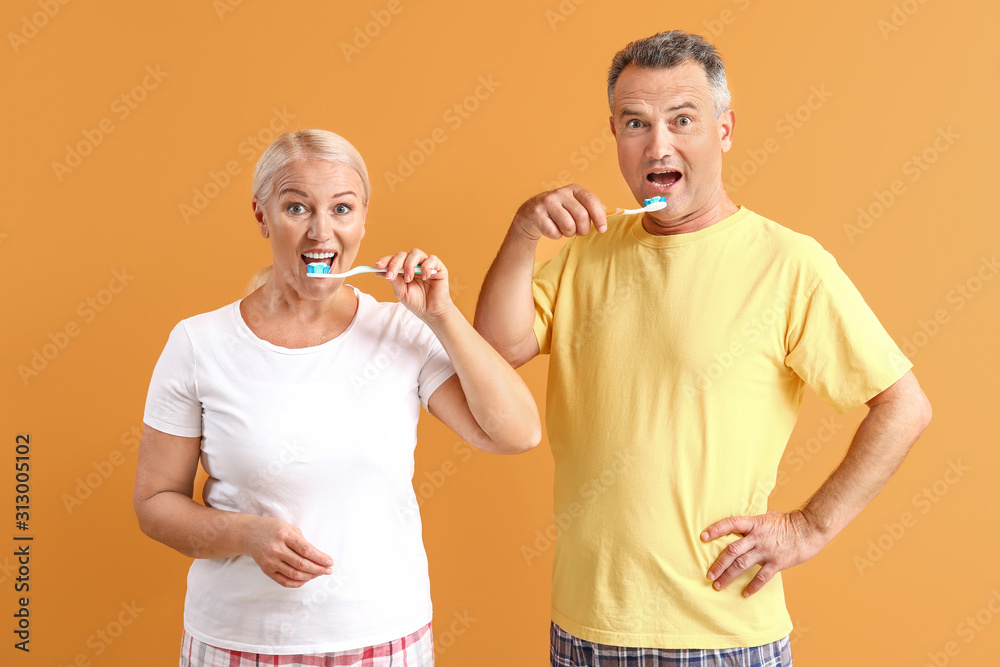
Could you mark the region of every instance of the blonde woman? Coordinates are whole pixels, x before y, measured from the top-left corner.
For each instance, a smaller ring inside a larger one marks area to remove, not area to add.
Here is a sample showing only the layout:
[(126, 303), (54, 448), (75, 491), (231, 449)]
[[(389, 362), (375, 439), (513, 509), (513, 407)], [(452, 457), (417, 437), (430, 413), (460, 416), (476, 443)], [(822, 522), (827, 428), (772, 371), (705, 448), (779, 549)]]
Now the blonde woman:
[[(251, 294), (218, 310), (184, 320), (175, 327), (154, 370), (147, 399), (134, 499), (140, 526), (147, 535), (192, 558), (185, 604), (181, 665), (433, 665), (431, 605), (427, 563), (412, 481), (417, 421), (421, 405), (467, 441), (486, 452), (513, 454), (531, 449), (540, 439), (539, 416), (530, 392), (510, 366), (475, 332), (449, 298), (447, 266), (438, 258), (416, 249), (382, 257), (375, 266), (385, 268), (399, 303), (380, 303), (342, 280), (309, 278), (306, 264), (322, 261), (336, 274), (352, 267), (363, 237), (370, 189), (365, 163), (351, 144), (329, 131), (307, 130), (280, 136), (261, 156), (254, 175), (252, 208), (260, 234), (270, 242), (274, 263)], [(191, 499), (199, 458), (208, 473), (203, 506)]]

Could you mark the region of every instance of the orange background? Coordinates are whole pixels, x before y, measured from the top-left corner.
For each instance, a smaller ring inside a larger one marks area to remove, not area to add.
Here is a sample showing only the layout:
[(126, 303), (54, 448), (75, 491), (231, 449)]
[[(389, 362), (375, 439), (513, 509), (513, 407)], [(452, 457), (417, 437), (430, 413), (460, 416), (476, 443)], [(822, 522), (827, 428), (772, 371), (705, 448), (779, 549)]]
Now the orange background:
[[(250, 215), (249, 173), (272, 129), (327, 128), (357, 145), (372, 172), (373, 193), (360, 261), (419, 245), (449, 263), (457, 305), (471, 319), (480, 283), (519, 202), (555, 183), (580, 182), (612, 205), (632, 205), (606, 132), (605, 72), (613, 54), (630, 40), (673, 27), (701, 33), (717, 44), (726, 59), (738, 124), (724, 172), (735, 201), (817, 239), (834, 254), (910, 358), (935, 410), (934, 422), (882, 495), (816, 559), (785, 574), (796, 661), (800, 665), (992, 665), (999, 647), (1000, 576), (994, 566), (998, 544), (989, 522), (996, 504), (996, 393), (999, 278), (991, 264), (1000, 244), (989, 188), (996, 175), (997, 3), (892, 0), (816, 3), (727, 0), (694, 3), (561, 0), (508, 3), (377, 1), (272, 3), (232, 0), (162, 3), (9, 0), (2, 8), (6, 212), (0, 224), (3, 283), (3, 489), (0, 517), (0, 663), (23, 665), (176, 665), (187, 559), (140, 534), (131, 507), (136, 439), (150, 373), (170, 329), (179, 320), (238, 299), (249, 276), (270, 258)], [(416, 474), (429, 556), (440, 666), (547, 664), (550, 549), (529, 565), (521, 552), (550, 530), (552, 462), (546, 442), (525, 456), (503, 458), (474, 452), (428, 415), (421, 421)], [(865, 409), (840, 416), (810, 394), (785, 458), (771, 508), (790, 509), (804, 501), (839, 461)], [(14, 650), (15, 534), (31, 534), (31, 654)], [(14, 529), (14, 439), (29, 432), (32, 455), (30, 530)], [(539, 358), (521, 370), (543, 408), (546, 361)], [(393, 296), (380, 280), (362, 277), (355, 284), (384, 300)], [(414, 152), (416, 167), (399, 182), (386, 177)]]

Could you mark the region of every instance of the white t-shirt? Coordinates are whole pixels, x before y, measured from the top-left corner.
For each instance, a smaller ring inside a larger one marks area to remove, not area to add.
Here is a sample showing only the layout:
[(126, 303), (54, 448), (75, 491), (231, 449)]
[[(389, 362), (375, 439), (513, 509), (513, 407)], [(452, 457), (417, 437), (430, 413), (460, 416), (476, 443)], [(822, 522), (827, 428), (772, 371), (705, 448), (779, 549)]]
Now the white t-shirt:
[(355, 289), (360, 303), (354, 320), (340, 336), (319, 346), (297, 349), (282, 348), (257, 338), (242, 319), (238, 303), (182, 321), (174, 328), (153, 373), (143, 422), (160, 431), (183, 437), (202, 437), (201, 461), (209, 476), (203, 499), (212, 508), (279, 518), (299, 528), (308, 541), (334, 558), (333, 574), (318, 577), (298, 589), (284, 588), (263, 574), (250, 556), (195, 560), (189, 571), (184, 619), (186, 631), (203, 642), (223, 648), (273, 654), (322, 653), (369, 646), (405, 636), (429, 622), (432, 616), (428, 571), (418, 508), (412, 485), (419, 408), (455, 370), (431, 330), (399, 303), (381, 303)]

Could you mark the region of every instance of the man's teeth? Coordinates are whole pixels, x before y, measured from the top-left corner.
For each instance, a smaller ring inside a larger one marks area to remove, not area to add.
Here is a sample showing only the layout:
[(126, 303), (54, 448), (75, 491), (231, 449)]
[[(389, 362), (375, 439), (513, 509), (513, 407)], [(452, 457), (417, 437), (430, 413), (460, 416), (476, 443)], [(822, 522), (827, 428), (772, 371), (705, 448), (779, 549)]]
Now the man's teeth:
[(303, 256), (309, 259), (322, 259), (331, 258), (335, 257), (336, 253), (334, 252), (328, 252), (318, 253), (312, 252), (314, 253), (303, 253)]

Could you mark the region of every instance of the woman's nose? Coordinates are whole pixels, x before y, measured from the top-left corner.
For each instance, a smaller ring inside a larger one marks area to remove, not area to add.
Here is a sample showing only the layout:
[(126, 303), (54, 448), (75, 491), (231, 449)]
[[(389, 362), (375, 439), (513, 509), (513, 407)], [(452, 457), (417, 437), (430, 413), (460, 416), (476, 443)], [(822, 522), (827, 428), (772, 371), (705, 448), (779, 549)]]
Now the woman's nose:
[(317, 211), (311, 218), (308, 233), (310, 239), (317, 240), (323, 240), (331, 237), (333, 232), (333, 218), (329, 213), (322, 211)]

